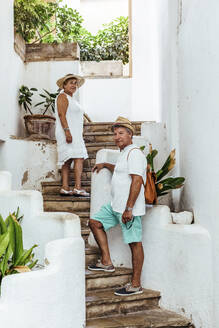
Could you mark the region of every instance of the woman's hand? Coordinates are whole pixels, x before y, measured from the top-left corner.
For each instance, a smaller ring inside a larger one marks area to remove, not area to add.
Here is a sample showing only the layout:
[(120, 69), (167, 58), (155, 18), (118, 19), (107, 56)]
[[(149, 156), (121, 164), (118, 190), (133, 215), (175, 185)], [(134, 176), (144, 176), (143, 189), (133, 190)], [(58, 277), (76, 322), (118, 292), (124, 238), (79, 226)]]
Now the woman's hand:
[(68, 143), (72, 143), (72, 136), (70, 131), (68, 130), (65, 131), (66, 141)]

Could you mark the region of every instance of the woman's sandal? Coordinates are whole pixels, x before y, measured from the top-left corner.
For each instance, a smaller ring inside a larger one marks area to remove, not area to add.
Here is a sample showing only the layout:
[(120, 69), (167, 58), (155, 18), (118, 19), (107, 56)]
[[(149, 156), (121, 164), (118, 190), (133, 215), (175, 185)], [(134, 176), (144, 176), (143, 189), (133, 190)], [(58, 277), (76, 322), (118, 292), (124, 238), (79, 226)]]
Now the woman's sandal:
[(88, 197), (91, 195), (83, 189), (80, 190), (75, 188), (73, 190), (73, 194), (74, 196), (83, 197)]
[(63, 188), (61, 188), (60, 191), (60, 195), (63, 196), (73, 196), (74, 194), (73, 190), (66, 190)]

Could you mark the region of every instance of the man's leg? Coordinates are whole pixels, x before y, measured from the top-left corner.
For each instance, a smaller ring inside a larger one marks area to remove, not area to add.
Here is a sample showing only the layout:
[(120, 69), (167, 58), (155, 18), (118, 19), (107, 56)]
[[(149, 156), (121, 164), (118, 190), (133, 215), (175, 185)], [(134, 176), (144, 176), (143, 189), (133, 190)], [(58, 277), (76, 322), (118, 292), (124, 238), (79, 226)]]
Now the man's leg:
[(106, 232), (103, 230), (103, 226), (102, 223), (96, 220), (90, 219), (89, 222), (89, 226), (91, 229), (95, 239), (101, 251), (101, 260), (102, 264), (107, 265), (112, 265), (112, 261), (111, 261), (108, 243)]
[(132, 281), (132, 285), (133, 287), (137, 287), (141, 286), (141, 276), (142, 268), (144, 260), (144, 253), (143, 249), (142, 242), (133, 242), (135, 243), (130, 243), (129, 245), (131, 249), (132, 255), (132, 262), (133, 270)]

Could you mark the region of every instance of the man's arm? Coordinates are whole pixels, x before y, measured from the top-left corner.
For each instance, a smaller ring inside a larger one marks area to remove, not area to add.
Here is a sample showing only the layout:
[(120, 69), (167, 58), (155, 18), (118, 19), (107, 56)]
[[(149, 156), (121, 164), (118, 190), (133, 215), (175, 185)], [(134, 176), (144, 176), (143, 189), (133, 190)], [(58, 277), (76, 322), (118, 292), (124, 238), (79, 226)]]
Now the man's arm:
[(96, 171), (98, 174), (100, 170), (104, 168), (106, 168), (112, 172), (113, 173), (115, 166), (115, 165), (108, 163), (107, 163), (103, 162), (105, 163), (94, 164), (96, 165), (92, 168), (92, 172), (94, 172)]
[(122, 222), (125, 223), (133, 219), (132, 209), (140, 192), (142, 183), (142, 177), (139, 175), (137, 175), (131, 174), (132, 181), (131, 183), (129, 195), (126, 206), (126, 208), (122, 216)]

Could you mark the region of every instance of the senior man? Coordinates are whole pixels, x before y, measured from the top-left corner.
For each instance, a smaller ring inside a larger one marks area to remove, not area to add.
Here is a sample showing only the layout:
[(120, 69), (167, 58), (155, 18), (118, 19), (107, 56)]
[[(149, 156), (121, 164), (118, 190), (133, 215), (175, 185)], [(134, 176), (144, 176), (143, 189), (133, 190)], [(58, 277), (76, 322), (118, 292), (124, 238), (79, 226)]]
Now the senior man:
[(116, 295), (125, 296), (136, 294), (141, 294), (143, 291), (141, 285), (141, 274), (144, 258), (144, 253), (142, 243), (142, 229), (141, 216), (145, 214), (145, 203), (143, 181), (145, 184), (146, 176), (146, 158), (140, 149), (132, 143), (132, 139), (134, 131), (134, 127), (128, 119), (119, 116), (112, 128), (114, 135), (115, 144), (119, 147), (120, 153), (115, 165), (104, 163), (96, 164), (91, 171), (98, 173), (101, 169), (106, 168), (113, 172), (112, 181), (112, 199), (111, 203), (106, 204), (90, 219), (89, 224), (95, 239), (101, 250), (101, 261), (94, 265), (87, 266), (89, 270), (94, 271), (115, 272), (110, 255), (107, 238), (106, 231), (118, 224), (121, 226), (124, 242), (129, 245), (131, 250), (133, 271), (131, 283), (118, 290), (114, 291)]

